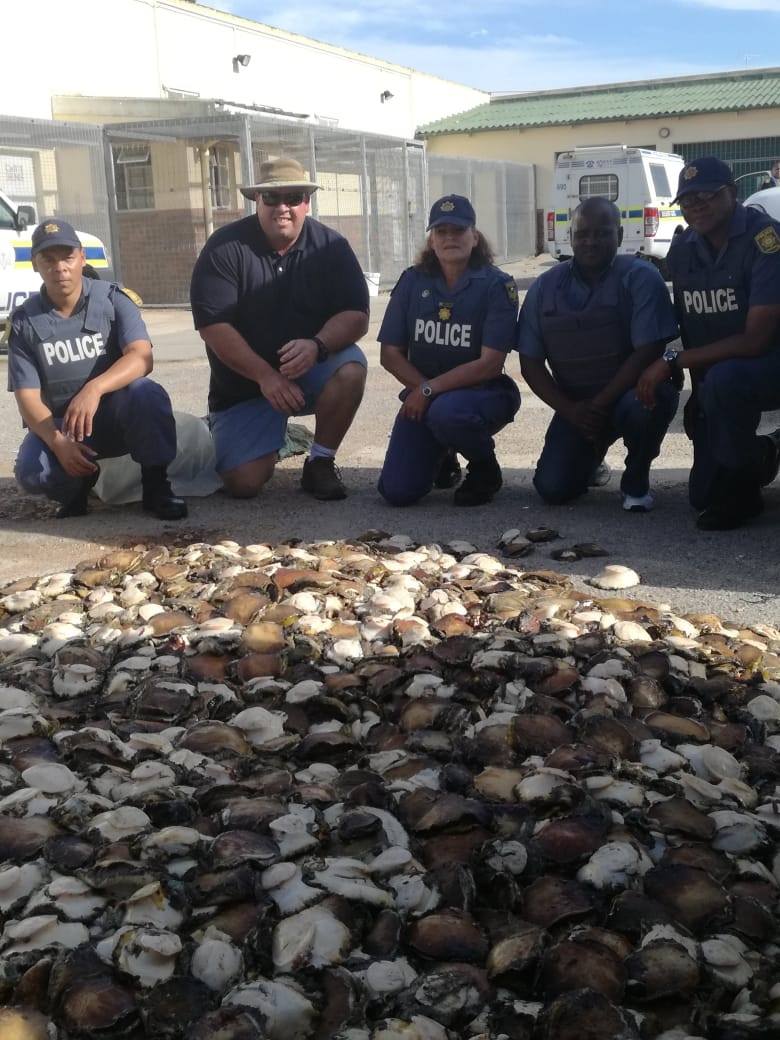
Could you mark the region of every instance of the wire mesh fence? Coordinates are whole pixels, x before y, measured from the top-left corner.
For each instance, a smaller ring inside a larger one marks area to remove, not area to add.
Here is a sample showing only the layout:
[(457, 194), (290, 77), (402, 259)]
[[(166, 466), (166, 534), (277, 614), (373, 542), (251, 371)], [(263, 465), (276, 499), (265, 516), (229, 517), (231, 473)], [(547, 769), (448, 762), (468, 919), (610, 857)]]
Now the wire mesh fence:
[[(108, 195), (104, 158), (102, 127), (90, 125), (0, 116), (0, 189), (9, 200), (0, 211), (0, 230), (21, 230), (13, 224), (13, 215), (20, 206), (26, 206), (30, 224), (47, 217), (58, 217), (70, 223), (77, 229), (99, 238), (110, 249), (111, 241)], [(25, 251), (23, 228), (18, 253), (21, 263), (29, 264), (29, 257)]]
[(293, 156), (321, 187), (312, 197), (312, 215), (347, 237), (372, 285), (391, 287), (423, 245), (429, 201), (450, 191), (468, 195), (475, 205), (481, 230), (488, 236), (500, 262), (535, 253), (533, 167), (516, 163), (426, 156), (423, 143), (320, 126), (266, 114), (228, 111), (208, 102), (201, 115), (97, 125), (0, 117), (0, 189), (18, 205), (33, 206), (37, 217), (58, 216), (102, 240), (110, 254), (116, 276), (139, 293), (147, 304), (187, 305), (192, 267), (205, 241), (215, 228), (255, 211), (239, 192), (240, 185), (257, 182), (262, 162), (280, 155)]
[(536, 251), (536, 227), (534, 173), (533, 165), (508, 161), (471, 159), (433, 155), (427, 155), (429, 193), (432, 200), (443, 195), (453, 193), (465, 195), (471, 199), (476, 212), (478, 225), (489, 241), (499, 263), (533, 255)]

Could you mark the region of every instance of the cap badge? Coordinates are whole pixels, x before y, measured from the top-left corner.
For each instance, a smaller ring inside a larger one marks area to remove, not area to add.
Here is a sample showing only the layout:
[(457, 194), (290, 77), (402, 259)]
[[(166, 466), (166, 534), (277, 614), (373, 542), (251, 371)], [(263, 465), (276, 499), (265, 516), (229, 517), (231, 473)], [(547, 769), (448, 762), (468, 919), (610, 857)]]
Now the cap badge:
[(421, 296), (422, 298), (426, 298), (430, 296), (431, 294), (431, 290), (426, 288), (422, 291)]
[(455, 205), (452, 201), (448, 200), (440, 204), (440, 212), (450, 212), (455, 209)]
[(438, 316), (439, 320), (443, 321), (447, 321), (451, 318), (452, 312), (452, 304), (443, 303), (439, 305)]
[(697, 167), (693, 166), (687, 166), (683, 171), (683, 177), (687, 182), (698, 175), (698, 171)]
[(43, 229), (44, 233), (48, 234), (52, 234), (56, 233), (60, 231), (59, 225), (52, 223), (47, 223)]

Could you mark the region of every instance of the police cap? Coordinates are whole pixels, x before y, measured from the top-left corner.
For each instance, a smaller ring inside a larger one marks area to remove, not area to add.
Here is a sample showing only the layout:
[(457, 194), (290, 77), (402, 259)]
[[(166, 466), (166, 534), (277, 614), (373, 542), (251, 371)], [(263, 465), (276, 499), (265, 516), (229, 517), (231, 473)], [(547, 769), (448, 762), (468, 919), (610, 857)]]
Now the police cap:
[(677, 196), (673, 201), (677, 201), (685, 195), (696, 192), (714, 191), (726, 185), (731, 185), (735, 183), (733, 174), (730, 167), (724, 161), (712, 156), (708, 156), (693, 160), (685, 165), (679, 175)]
[(72, 226), (68, 223), (57, 218), (46, 218), (39, 223), (32, 235), (32, 244), (31, 253), (33, 257), (42, 250), (59, 246), (66, 246), (72, 248), (82, 248), (82, 244)]
[(461, 227), (468, 227), (476, 225), (476, 216), (473, 206), (465, 196), (450, 194), (439, 199), (431, 206), (427, 231), (441, 224), (449, 224)]

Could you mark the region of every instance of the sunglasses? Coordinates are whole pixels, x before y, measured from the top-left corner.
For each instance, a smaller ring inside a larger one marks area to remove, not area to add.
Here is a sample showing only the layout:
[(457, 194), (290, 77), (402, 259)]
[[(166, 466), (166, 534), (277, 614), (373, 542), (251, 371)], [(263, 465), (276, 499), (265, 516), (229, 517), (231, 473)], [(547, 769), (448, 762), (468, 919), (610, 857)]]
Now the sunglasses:
[(724, 185), (718, 189), (713, 191), (705, 191), (688, 193), (679, 198), (679, 204), (681, 209), (690, 208), (695, 206), (704, 205), (710, 202), (725, 189), (729, 185)]
[(271, 207), (275, 207), (281, 205), (286, 205), (290, 207), (296, 207), (305, 201), (309, 201), (309, 194), (303, 191), (281, 193), (271, 191), (260, 193), (260, 197), (264, 205)]

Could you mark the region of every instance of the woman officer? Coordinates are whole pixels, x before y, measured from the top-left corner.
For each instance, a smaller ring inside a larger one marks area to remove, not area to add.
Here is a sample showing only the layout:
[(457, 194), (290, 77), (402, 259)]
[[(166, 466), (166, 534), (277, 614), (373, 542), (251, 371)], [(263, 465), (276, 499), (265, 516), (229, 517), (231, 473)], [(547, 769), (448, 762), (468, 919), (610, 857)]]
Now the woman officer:
[(380, 493), (392, 505), (411, 505), (430, 491), (450, 453), (458, 453), (468, 461), (468, 472), (454, 494), (455, 505), (478, 505), (490, 501), (502, 484), (502, 473), (495, 454), (494, 435), (512, 421), (521, 404), (517, 385), (502, 372), (508, 351), (512, 350), (517, 310), (517, 291), (513, 279), (493, 265), (493, 256), (485, 237), (477, 229), (475, 212), (467, 197), (448, 194), (434, 203), (430, 212), (427, 243), (414, 267), (407, 269), (394, 288), (379, 334), (382, 364), (403, 386), (401, 408), (394, 425), (378, 485)]

